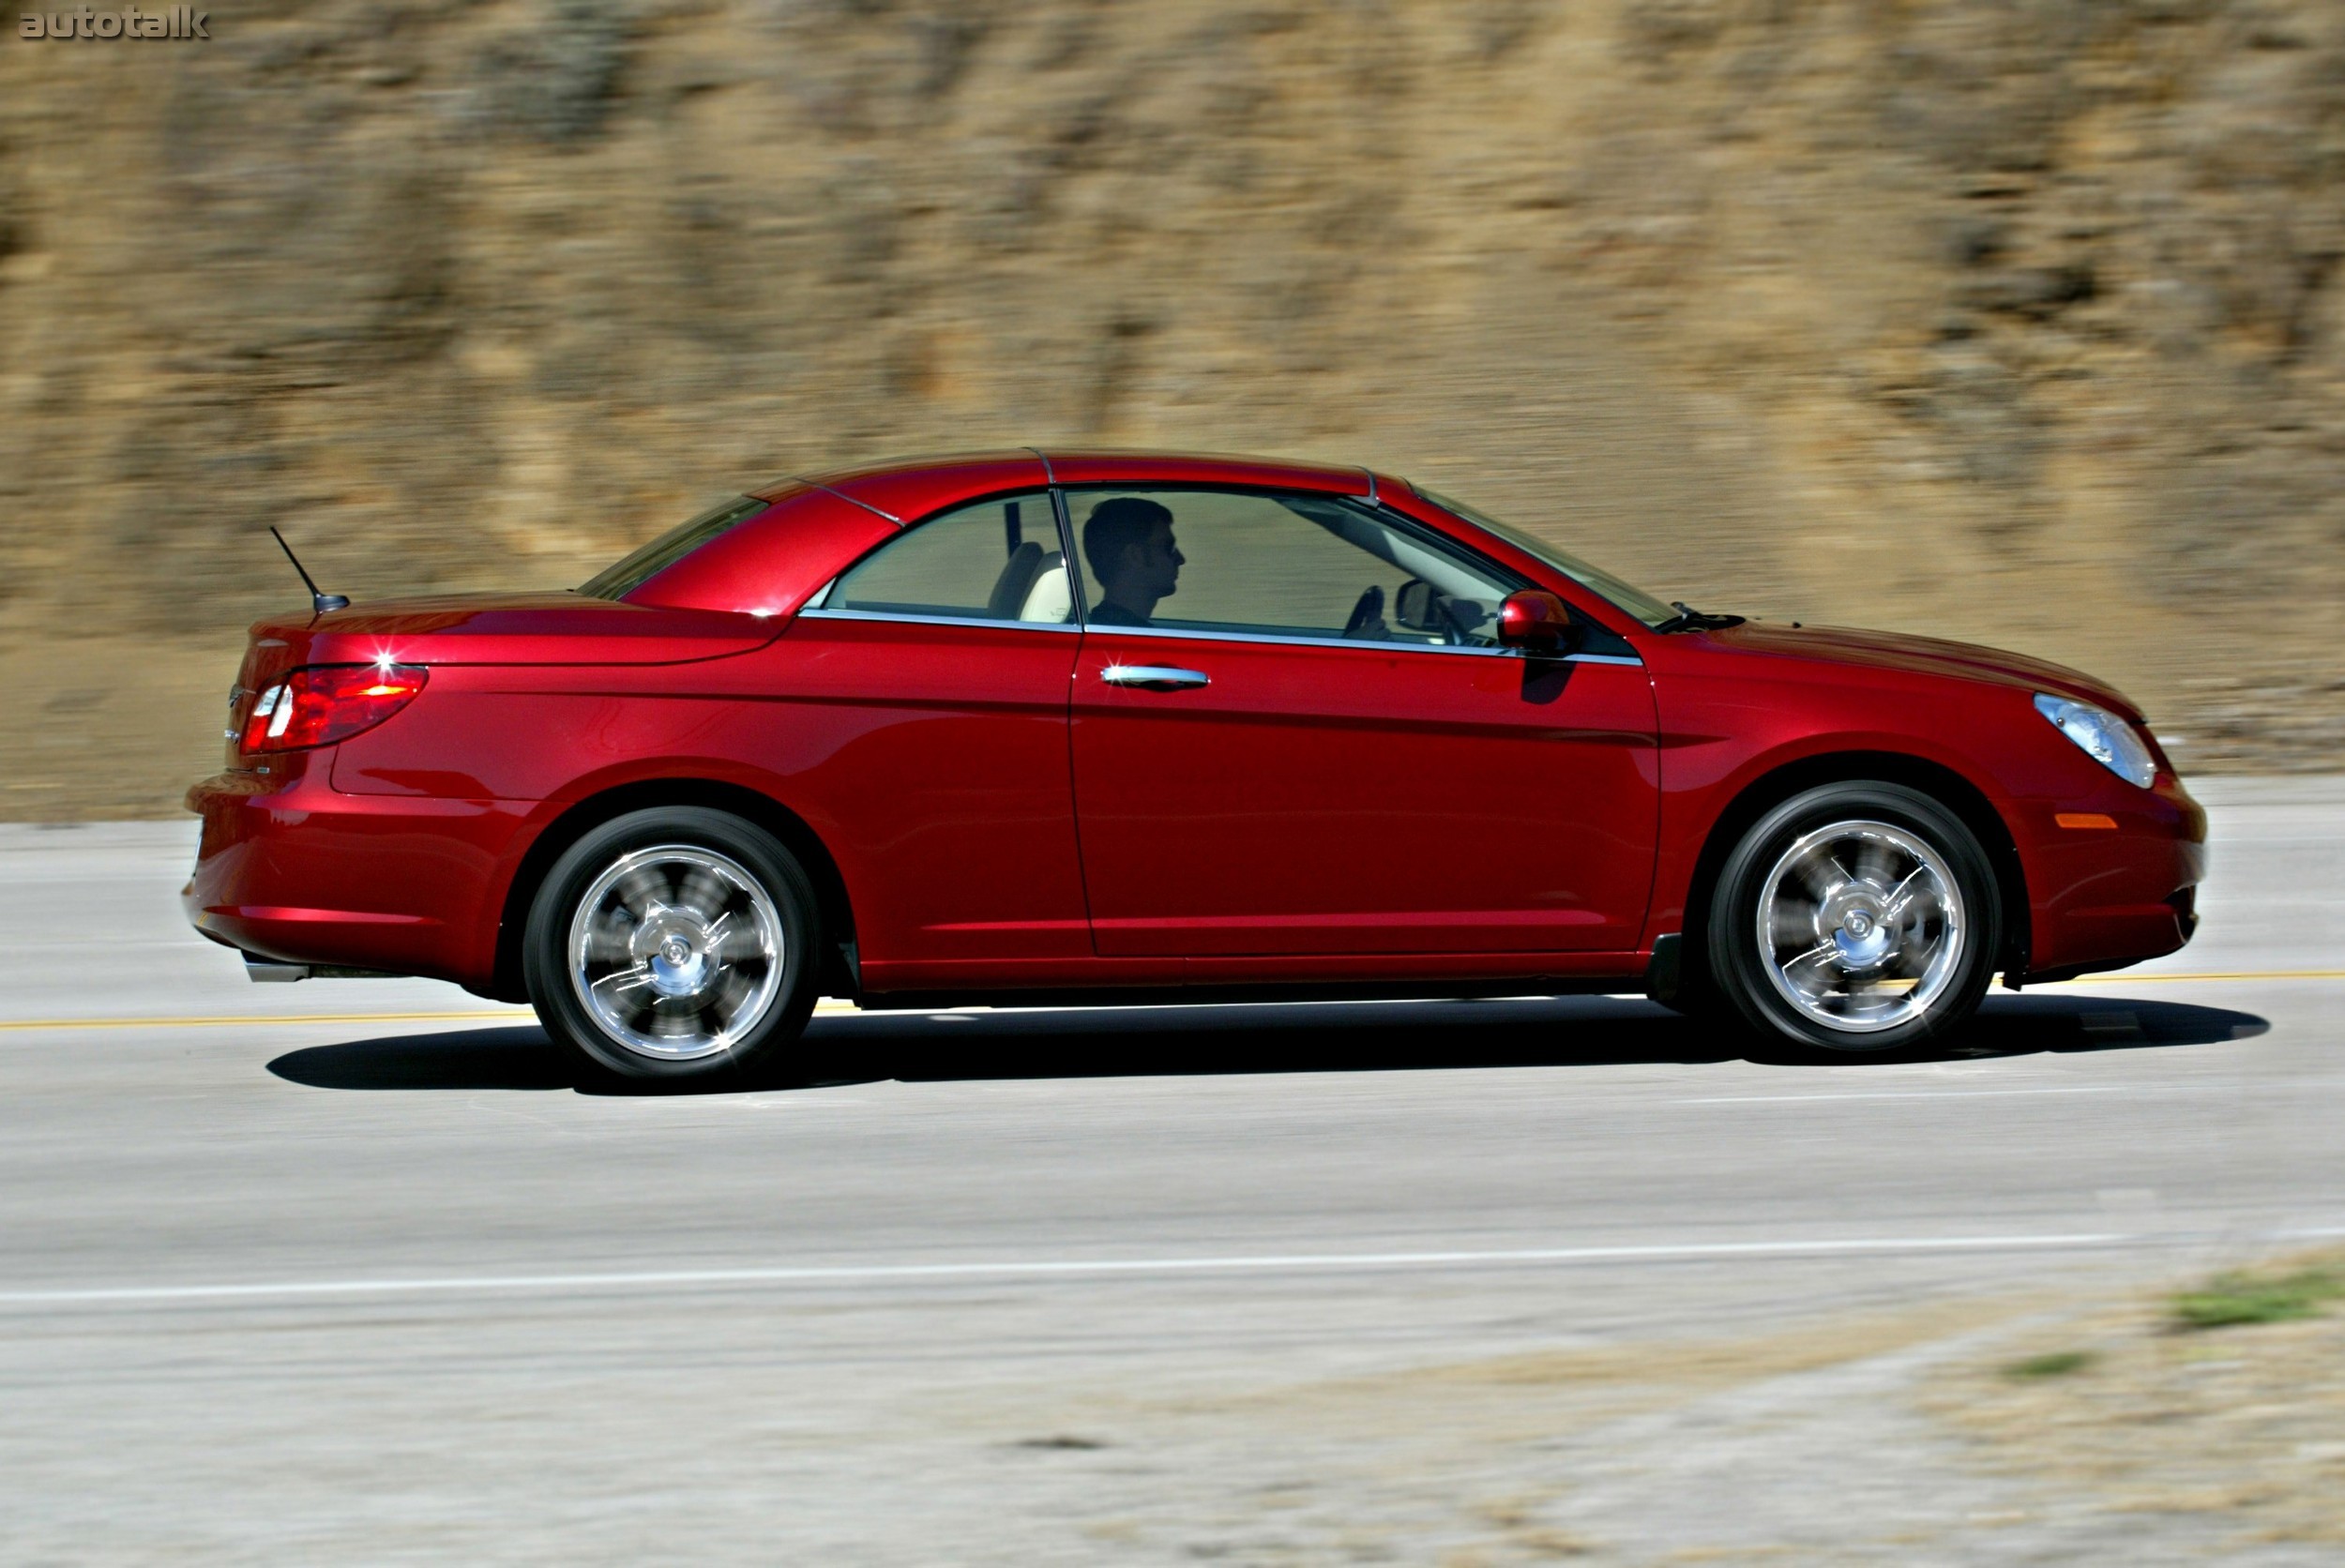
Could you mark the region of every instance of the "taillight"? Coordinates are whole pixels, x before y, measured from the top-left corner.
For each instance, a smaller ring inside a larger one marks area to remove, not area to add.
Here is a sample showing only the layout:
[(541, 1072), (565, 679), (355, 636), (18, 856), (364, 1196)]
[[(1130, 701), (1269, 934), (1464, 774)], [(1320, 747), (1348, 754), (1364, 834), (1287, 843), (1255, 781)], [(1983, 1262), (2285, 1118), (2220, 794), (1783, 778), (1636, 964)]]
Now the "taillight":
[(264, 690), (247, 720), (239, 746), (246, 754), (283, 751), (317, 746), (343, 740), (379, 725), (400, 711), (421, 691), (429, 675), (425, 667), (379, 664), (311, 666), (296, 669)]

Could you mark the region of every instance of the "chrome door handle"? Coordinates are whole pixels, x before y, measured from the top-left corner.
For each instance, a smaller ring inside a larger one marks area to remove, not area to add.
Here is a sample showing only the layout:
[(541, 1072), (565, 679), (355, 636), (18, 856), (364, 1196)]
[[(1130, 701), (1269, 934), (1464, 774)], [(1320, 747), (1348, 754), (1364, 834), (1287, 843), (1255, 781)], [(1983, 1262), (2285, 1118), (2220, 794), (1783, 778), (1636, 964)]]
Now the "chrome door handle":
[(1108, 684), (1161, 691), (1172, 691), (1203, 686), (1209, 684), (1209, 677), (1202, 671), (1173, 667), (1109, 665), (1101, 671), (1101, 679)]

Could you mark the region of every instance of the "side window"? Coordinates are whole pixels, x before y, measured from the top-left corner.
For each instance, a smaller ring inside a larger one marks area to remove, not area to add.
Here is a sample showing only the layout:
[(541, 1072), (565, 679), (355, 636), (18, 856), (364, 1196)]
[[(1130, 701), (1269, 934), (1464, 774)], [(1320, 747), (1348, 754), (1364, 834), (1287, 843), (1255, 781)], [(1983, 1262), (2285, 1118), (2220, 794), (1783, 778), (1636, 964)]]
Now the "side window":
[(1524, 583), (1432, 535), (1340, 497), (1148, 488), (1068, 491), (1091, 626), (1360, 640), (1430, 646), (1493, 647), (1499, 602)]
[(1063, 625), (1073, 622), (1072, 601), (1052, 505), (1047, 492), (1033, 492), (974, 504), (915, 525), (845, 573), (824, 602), (824, 609), (879, 614), (1002, 622)]

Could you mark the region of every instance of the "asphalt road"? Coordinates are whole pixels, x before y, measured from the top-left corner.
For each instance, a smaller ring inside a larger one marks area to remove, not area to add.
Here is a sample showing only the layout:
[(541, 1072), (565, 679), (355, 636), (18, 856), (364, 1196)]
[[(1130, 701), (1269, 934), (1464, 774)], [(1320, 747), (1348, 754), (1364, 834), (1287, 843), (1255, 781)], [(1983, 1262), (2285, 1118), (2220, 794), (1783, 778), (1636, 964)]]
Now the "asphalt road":
[(1928, 1061), (1769, 1065), (1635, 999), (817, 1018), (830, 1086), (660, 1099), (581, 1093), (527, 1020), (438, 985), (341, 981), (263, 988), (181, 926), (174, 898), (192, 841), (182, 824), (0, 830), (13, 941), (0, 969), (0, 1560), (1059, 1562), (1643, 1560), (1785, 1551), (1810, 1561), (2322, 1560), (2284, 1543), (2221, 1543), (2192, 1525), (2065, 1514), (1975, 1467), (1899, 1393), (1931, 1365), (2054, 1304), (2344, 1236), (2345, 779), (2209, 781), (2216, 841), (2200, 942), (2142, 971), (1994, 1001), (1957, 1048)]

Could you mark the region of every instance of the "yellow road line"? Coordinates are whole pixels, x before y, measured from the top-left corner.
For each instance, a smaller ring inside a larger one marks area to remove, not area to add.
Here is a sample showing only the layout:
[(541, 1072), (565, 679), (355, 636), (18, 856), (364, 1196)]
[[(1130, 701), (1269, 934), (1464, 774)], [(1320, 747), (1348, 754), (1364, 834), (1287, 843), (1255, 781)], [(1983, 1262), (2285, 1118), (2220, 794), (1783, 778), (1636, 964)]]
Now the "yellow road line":
[(534, 1020), (535, 1013), (508, 1011), (427, 1011), (385, 1013), (152, 1018), (72, 1018), (0, 1021), (0, 1031), (91, 1030), (124, 1028), (204, 1028), (289, 1024), (334, 1024), (404, 1021), (500, 1020), (507, 1021)]
[[(535, 1022), (536, 1015), (526, 1009), (248, 1016), (67, 1018), (0, 1020), (0, 1032), (80, 1031), (134, 1028), (220, 1028), (280, 1025), (334, 1025), (420, 1021)], [(2345, 970), (2233, 972), (2135, 974), (2121, 972), (2087, 975), (2058, 984), (2119, 985), (2241, 982), (2345, 980)], [(841, 1014), (860, 1011), (850, 1003), (825, 1000), (813, 1010), (820, 1014)]]
[[(331, 1014), (69, 1018), (0, 1020), (0, 1032), (80, 1031), (129, 1028), (216, 1028), (280, 1025), (359, 1024), (413, 1021), (470, 1021), (535, 1022), (536, 1013), (526, 1010), (459, 1010)], [(845, 1003), (826, 1002), (816, 1006), (817, 1014), (857, 1011)]]

